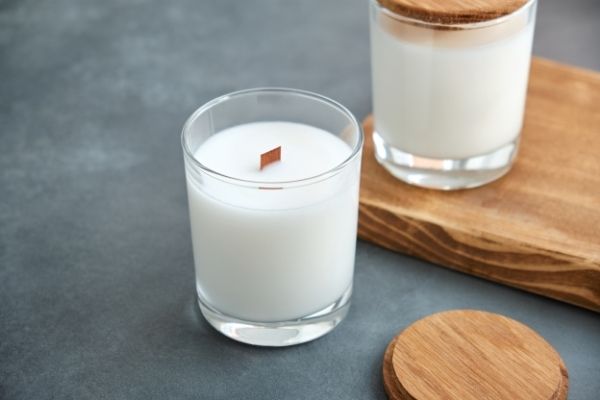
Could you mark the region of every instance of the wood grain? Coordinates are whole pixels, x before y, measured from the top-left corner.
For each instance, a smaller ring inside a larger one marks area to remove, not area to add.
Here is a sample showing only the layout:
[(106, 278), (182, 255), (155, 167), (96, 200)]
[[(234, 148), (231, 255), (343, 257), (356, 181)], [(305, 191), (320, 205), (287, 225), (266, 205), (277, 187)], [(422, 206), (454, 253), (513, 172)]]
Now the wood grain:
[(441, 265), (598, 311), (600, 304), (600, 74), (535, 58), (532, 64), (525, 120), (520, 152), (513, 168), (504, 178), (480, 188), (453, 192), (441, 192), (409, 186), (393, 178), (375, 160), (371, 138), (372, 122), (370, 117), (364, 121), (365, 138), (360, 201), (359, 237), (387, 248), (421, 258)]
[(459, 399), (464, 400), (494, 399), (529, 400), (566, 400), (568, 389), (568, 374), (563, 361), (553, 347), (534, 331), (519, 322), (497, 314), (472, 310), (455, 310), (432, 315), (414, 323), (392, 340), (385, 353), (383, 371), (385, 389), (390, 399), (415, 400)]
[(381, 6), (401, 15), (411, 18), (428, 22), (447, 24), (455, 24), (481, 22), (498, 18), (509, 14), (517, 10), (527, 4), (528, 0), (377, 0)]

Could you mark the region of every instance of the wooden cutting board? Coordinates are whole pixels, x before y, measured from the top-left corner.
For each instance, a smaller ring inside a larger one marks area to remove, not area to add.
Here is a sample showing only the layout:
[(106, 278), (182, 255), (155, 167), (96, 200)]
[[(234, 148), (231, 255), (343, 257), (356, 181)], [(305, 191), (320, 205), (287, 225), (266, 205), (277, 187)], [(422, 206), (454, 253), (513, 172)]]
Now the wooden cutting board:
[(364, 121), (365, 136), (360, 199), (359, 237), (382, 246), (457, 270), (595, 310), (600, 312), (600, 74), (540, 59), (534, 59), (532, 63), (524, 127), (519, 155), (513, 168), (504, 178), (480, 188), (451, 192), (422, 189), (405, 184), (394, 178), (376, 162), (373, 152), (371, 116)]

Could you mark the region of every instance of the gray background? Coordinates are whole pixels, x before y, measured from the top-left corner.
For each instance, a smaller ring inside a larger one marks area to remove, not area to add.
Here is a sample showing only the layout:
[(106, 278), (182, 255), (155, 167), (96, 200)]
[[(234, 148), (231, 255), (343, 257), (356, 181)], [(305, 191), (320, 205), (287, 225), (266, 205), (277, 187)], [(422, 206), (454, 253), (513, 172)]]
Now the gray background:
[[(551, 342), (563, 356), (571, 375), (571, 400), (597, 399), (600, 392), (600, 319), (598, 314), (474, 278), (358, 242), (354, 302), (348, 317), (333, 333), (306, 345), (284, 349), (260, 349), (236, 343), (216, 333), (195, 312), (192, 258), (179, 132), (184, 119), (200, 104), (227, 91), (265, 85), (282, 85), (317, 91), (343, 102), (361, 119), (370, 111), (370, 92), (367, 3), (363, 0), (260, 1), (136, 0), (0, 0), (0, 399), (229, 399), (233, 398), (382, 399), (381, 356), (387, 342), (404, 326), (430, 313), (451, 308), (478, 308), (502, 313), (529, 324)], [(596, 0), (541, 0), (534, 53), (600, 71), (600, 2)]]

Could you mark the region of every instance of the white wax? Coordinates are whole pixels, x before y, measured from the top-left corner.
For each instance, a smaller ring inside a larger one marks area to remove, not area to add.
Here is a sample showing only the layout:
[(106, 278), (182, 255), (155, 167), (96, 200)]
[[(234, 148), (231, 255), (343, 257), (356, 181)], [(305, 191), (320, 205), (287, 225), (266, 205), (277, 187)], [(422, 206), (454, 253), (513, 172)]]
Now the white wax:
[[(319, 311), (337, 300), (351, 287), (353, 272), (357, 222), (359, 162), (346, 172), (312, 185), (274, 190), (263, 190), (232, 185), (209, 179), (199, 183), (188, 175), (188, 192), (197, 284), (201, 297), (219, 311), (244, 320), (269, 322), (295, 319)], [(290, 181), (311, 177), (332, 169), (351, 155), (351, 148), (339, 138), (325, 131), (306, 125), (284, 122), (260, 122), (236, 126), (218, 133), (202, 144), (195, 153), (196, 159), (209, 168), (234, 178), (266, 182)], [(277, 146), (282, 146), (282, 160), (259, 171), (259, 155)]]
[[(489, 43), (469, 46), (452, 45), (451, 39), (455, 34), (462, 41), (466, 35), (486, 35), (485, 31), (447, 32), (448, 42), (438, 46), (434, 42), (404, 40), (402, 36), (391, 33), (377, 24), (372, 23), (371, 34), (375, 128), (387, 143), (403, 151), (423, 157), (460, 159), (485, 154), (506, 145), (518, 136), (522, 126), (533, 34), (533, 22), (514, 33)], [(436, 37), (444, 33), (431, 31), (430, 38)], [(419, 33), (426, 38), (426, 32)]]
[[(223, 174), (240, 179), (265, 182), (293, 181), (314, 176), (331, 169), (345, 160), (350, 154), (351, 150), (348, 145), (336, 136), (321, 129), (303, 124), (287, 122), (256, 122), (232, 127), (210, 137), (195, 153), (195, 157), (209, 168)], [(278, 146), (282, 146), (281, 162), (272, 163), (260, 171), (260, 155)]]

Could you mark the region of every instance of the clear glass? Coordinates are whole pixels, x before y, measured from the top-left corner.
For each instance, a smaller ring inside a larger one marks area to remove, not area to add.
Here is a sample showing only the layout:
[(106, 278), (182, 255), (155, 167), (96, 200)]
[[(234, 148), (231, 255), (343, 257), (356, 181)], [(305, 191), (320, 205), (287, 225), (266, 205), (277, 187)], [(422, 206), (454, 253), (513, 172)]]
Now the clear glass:
[(383, 7), (375, 0), (371, 0), (371, 33), (374, 127), (373, 137), (377, 161), (398, 179), (420, 186), (446, 190), (475, 187), (497, 179), (509, 171), (517, 152), (520, 134), (522, 128), (535, 20), (536, 0), (531, 0), (512, 14), (485, 22), (455, 25), (430, 23), (401, 16)]
[[(342, 321), (348, 311), (352, 289), (356, 240), (360, 170), (363, 136), (360, 124), (345, 107), (323, 96), (299, 90), (278, 88), (258, 88), (232, 93), (218, 98), (199, 108), (184, 125), (182, 136), (199, 306), (206, 320), (220, 332), (233, 339), (250, 344), (266, 346), (287, 346), (312, 340), (326, 334)], [(340, 139), (336, 144), (348, 147), (348, 157), (332, 169), (297, 180), (280, 182), (243, 180), (209, 169), (194, 156), (206, 140), (230, 127), (261, 121), (282, 121), (304, 124), (321, 129)]]

